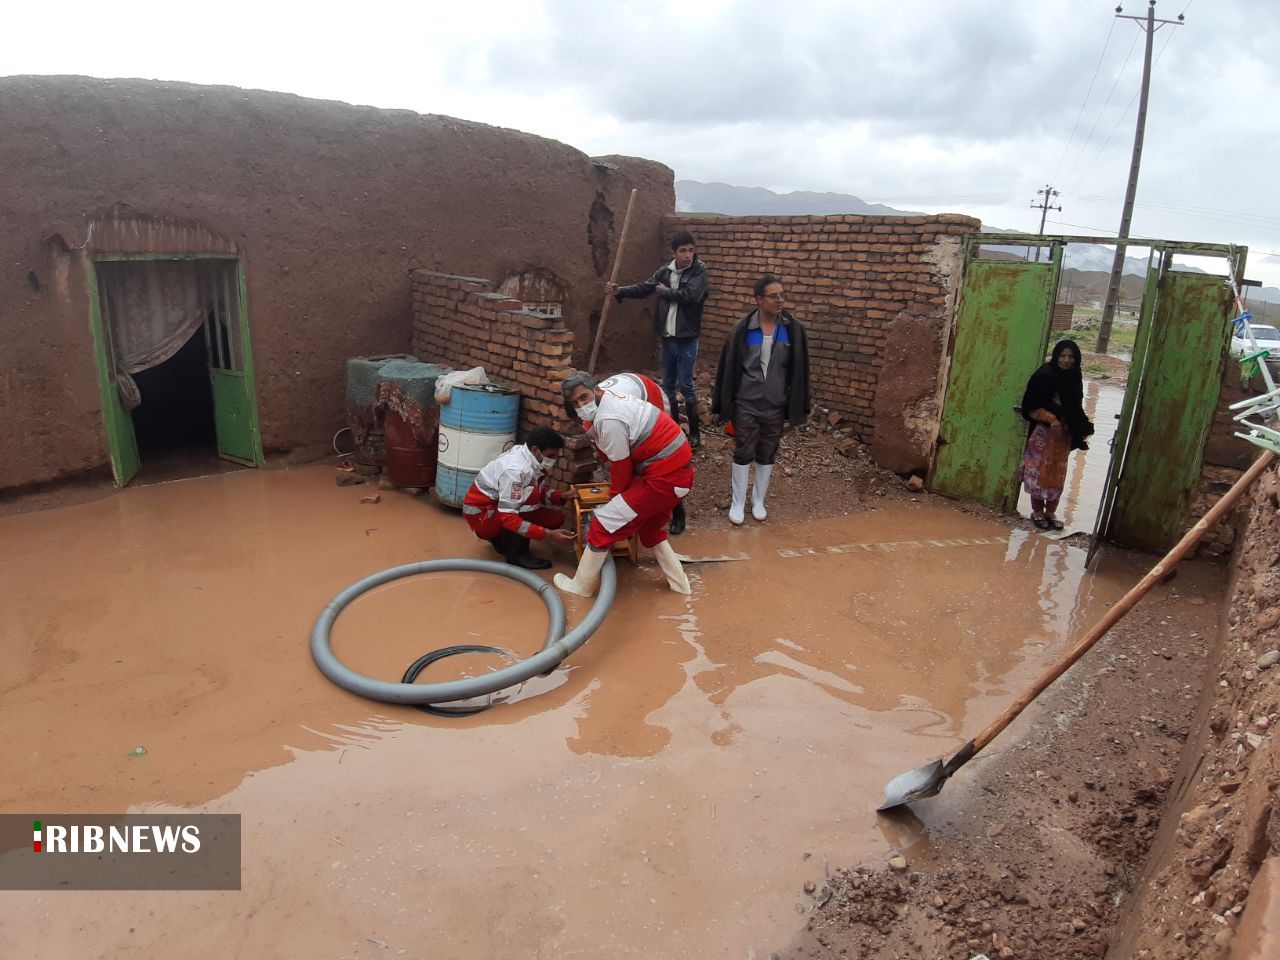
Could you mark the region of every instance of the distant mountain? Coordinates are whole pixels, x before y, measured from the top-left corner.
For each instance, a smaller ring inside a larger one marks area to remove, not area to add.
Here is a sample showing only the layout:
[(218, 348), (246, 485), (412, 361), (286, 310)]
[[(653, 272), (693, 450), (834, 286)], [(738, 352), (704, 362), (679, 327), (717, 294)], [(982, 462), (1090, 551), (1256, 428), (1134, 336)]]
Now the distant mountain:
[(783, 216), (818, 215), (918, 215), (879, 204), (870, 204), (853, 195), (799, 191), (782, 194), (763, 188), (742, 187), (716, 182), (708, 183), (679, 179), (675, 184), (677, 212), (718, 214), (732, 216), (770, 215)]
[[(707, 183), (689, 180), (676, 180), (676, 212), (714, 214), (734, 216), (773, 215), (779, 216), (836, 215), (917, 216), (918, 212), (901, 210), (880, 204), (868, 203), (853, 195), (824, 192), (798, 191), (782, 194), (763, 188), (738, 186), (717, 182)], [(1109, 274), (1114, 257), (1115, 247), (1098, 244), (1075, 244), (1066, 246), (1063, 267), (1086, 272), (1099, 271)], [(1280, 288), (1250, 288), (1248, 296), (1249, 301), (1280, 304)], [(1126, 256), (1123, 274), (1131, 276), (1146, 276), (1147, 257)], [(988, 247), (1005, 252), (1021, 258), (1025, 247)], [(985, 225), (983, 229), (988, 232), (1023, 232)], [(1194, 267), (1188, 267), (1191, 272), (1205, 272)]]

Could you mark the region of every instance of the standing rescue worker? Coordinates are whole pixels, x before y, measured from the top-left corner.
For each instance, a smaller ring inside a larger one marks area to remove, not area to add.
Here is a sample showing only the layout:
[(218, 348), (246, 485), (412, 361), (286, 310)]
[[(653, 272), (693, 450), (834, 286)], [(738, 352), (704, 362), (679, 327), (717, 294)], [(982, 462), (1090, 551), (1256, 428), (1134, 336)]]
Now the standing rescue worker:
[(589, 373), (575, 372), (562, 382), (562, 395), (583, 422), (590, 438), (609, 463), (610, 500), (594, 512), (576, 575), (572, 578), (557, 573), (553, 581), (560, 590), (582, 596), (593, 595), (602, 566), (614, 544), (638, 533), (641, 544), (652, 549), (672, 591), (689, 595), (690, 584), (667, 537), (666, 526), (676, 505), (687, 496), (693, 486), (692, 452), (687, 438), (672, 418), (647, 401), (599, 389)]
[[(601, 381), (596, 385), (584, 371), (577, 371), (585, 385), (591, 388), (647, 401), (665, 413), (670, 414), (668, 399), (655, 381), (642, 374), (627, 372), (616, 374)], [(674, 507), (667, 531), (672, 535), (680, 535), (686, 530), (686, 518), (684, 505), (681, 500)], [(572, 419), (579, 420), (578, 413), (566, 397), (565, 407), (567, 413)], [(587, 435), (594, 443), (595, 437), (589, 429)], [(598, 448), (596, 453), (603, 459)], [(691, 434), (690, 445), (694, 446)]]
[(462, 511), (468, 524), (479, 539), (486, 540), (510, 563), (525, 569), (547, 569), (552, 562), (530, 553), (530, 540), (549, 540), (554, 543), (571, 543), (577, 535), (564, 529), (564, 513), (556, 507), (579, 497), (576, 490), (562, 491), (545, 489), (543, 481), (563, 450), (566, 441), (556, 430), (541, 426), (532, 431), (526, 443), (517, 445), (482, 468), (465, 496)]

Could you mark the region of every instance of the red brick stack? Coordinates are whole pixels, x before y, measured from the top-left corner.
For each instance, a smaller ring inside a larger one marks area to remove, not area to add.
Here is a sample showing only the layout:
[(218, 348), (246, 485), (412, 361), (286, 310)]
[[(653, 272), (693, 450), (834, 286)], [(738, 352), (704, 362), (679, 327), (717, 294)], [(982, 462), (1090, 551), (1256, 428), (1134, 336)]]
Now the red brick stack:
[[(518, 390), (522, 396), (517, 438), (523, 440), (534, 427), (548, 425), (568, 432), (558, 385), (574, 369), (572, 360), (574, 337), (560, 316), (528, 310), (523, 302), (492, 292), (493, 284), (488, 279), (458, 276), (419, 269), (411, 273), (414, 321), (412, 351), (419, 359), (463, 369), (482, 366), (490, 378)], [(560, 472), (560, 480), (584, 480), (593, 460), (586, 439), (579, 434), (570, 438), (569, 464)]]

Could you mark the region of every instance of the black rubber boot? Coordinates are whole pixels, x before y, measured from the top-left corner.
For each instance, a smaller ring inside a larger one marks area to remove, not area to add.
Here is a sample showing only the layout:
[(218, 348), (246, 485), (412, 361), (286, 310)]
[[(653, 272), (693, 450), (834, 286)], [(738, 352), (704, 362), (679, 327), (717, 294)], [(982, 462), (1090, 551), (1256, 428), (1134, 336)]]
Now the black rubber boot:
[(531, 554), (529, 539), (509, 531), (502, 531), (505, 542), (504, 554), (507, 562), (522, 568), (532, 570), (548, 569), (552, 566), (551, 561), (539, 558)]
[(696, 397), (687, 399), (685, 403), (686, 415), (688, 419), (689, 427), (689, 432), (688, 436), (690, 444), (693, 449), (697, 449), (701, 444), (698, 405)]
[(684, 503), (678, 503), (673, 510), (672, 517), (668, 526), (668, 533), (671, 535), (680, 535), (686, 530), (686, 517)]

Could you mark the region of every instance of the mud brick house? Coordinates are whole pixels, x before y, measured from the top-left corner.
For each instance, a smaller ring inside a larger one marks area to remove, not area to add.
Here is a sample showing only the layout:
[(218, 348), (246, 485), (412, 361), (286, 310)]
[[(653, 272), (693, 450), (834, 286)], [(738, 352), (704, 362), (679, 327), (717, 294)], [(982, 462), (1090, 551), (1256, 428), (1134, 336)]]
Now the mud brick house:
[[(109, 436), (136, 433), (145, 463), (149, 443), (179, 438), (235, 447), (251, 463), (273, 453), (298, 458), (323, 452), (343, 417), (343, 366), (349, 356), (408, 351), (412, 335), (410, 271), (416, 268), (492, 278), (497, 288), (559, 311), (567, 330), (584, 334), (599, 297), (630, 190), (639, 189), (624, 272), (647, 270), (674, 202), (671, 170), (655, 162), (618, 157), (595, 160), (556, 141), (466, 121), (221, 87), (64, 77), (10, 77), (0, 84), (0, 395), (4, 434), (0, 490), (104, 471), (111, 459)], [(650, 353), (649, 336), (619, 328), (604, 350), (611, 366), (644, 366)], [(141, 323), (125, 324), (122, 304), (130, 304)]]

